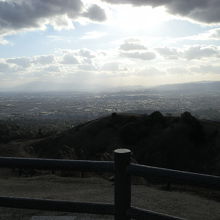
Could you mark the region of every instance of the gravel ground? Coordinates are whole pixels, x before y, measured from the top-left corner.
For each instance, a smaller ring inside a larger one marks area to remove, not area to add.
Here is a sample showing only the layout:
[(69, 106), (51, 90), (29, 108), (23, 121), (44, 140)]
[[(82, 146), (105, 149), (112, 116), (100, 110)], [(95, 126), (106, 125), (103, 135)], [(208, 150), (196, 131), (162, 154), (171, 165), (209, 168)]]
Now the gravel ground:
[[(79, 178), (61, 177), (50, 175), (44, 175), (46, 176), (32, 177), (0, 177), (0, 195), (3, 196), (31, 197), (35, 198), (56, 199), (90, 202), (113, 202), (113, 186), (111, 182), (100, 178)], [(209, 220), (220, 220), (220, 203), (216, 201), (212, 200), (185, 192), (169, 191), (161, 190), (154, 187), (150, 187), (143, 185), (134, 185), (132, 188), (132, 203), (134, 206), (181, 217), (188, 219)], [(109, 216), (87, 215), (68, 213), (63, 213), (49, 212), (37, 210), (29, 210), (6, 208), (0, 208), (0, 220), (6, 219), (11, 220), (16, 220), (20, 219), (29, 220), (34, 216), (77, 216), (76, 220), (89, 219), (91, 220), (96, 219), (114, 219)]]

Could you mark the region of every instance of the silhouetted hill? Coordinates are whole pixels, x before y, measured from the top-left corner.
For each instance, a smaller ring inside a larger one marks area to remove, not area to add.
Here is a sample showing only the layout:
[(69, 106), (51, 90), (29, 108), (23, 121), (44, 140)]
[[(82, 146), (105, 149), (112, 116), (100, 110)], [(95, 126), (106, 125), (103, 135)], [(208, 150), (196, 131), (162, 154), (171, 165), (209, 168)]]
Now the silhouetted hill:
[(139, 163), (176, 169), (216, 174), (220, 174), (220, 124), (216, 122), (206, 121), (199, 121), (188, 112), (183, 113), (180, 117), (164, 116), (159, 112), (155, 112), (149, 115), (119, 114), (113, 113), (112, 115), (88, 122), (75, 127), (54, 137), (51, 137), (33, 145), (35, 155), (39, 157), (54, 158), (87, 159), (108, 160), (113, 158), (112, 151), (116, 148), (123, 147), (130, 148), (133, 153), (133, 158)]

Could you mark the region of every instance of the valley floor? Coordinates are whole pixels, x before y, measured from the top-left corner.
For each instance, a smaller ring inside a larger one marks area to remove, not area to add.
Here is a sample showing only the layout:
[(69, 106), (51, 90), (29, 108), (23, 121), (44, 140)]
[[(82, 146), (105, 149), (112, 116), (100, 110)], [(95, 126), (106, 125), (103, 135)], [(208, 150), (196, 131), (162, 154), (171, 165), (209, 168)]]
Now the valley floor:
[[(24, 177), (0, 177), (0, 195), (3, 196), (31, 197), (35, 198), (56, 199), (60, 199), (77, 201), (98, 202), (113, 202), (113, 187), (112, 182), (99, 178), (92, 177), (90, 178), (80, 178), (60, 177), (52, 175), (44, 175), (46, 176)], [(132, 202), (134, 206), (181, 217), (188, 219), (211, 220), (215, 220), (220, 219), (220, 202), (219, 202), (185, 192), (167, 191), (153, 187), (150, 187), (142, 185), (132, 185)], [(88, 219), (83, 215), (79, 215), (72, 213), (62, 213), (48, 212), (36, 210), (28, 210), (5, 208), (0, 207), (0, 219), (18, 220), (19, 219), (29, 220), (33, 216), (41, 215), (42, 216), (48, 215), (52, 216), (59, 215), (64, 216), (68, 215), (73, 216), (78, 216), (78, 219)], [(114, 219), (110, 217), (94, 216), (90, 215), (90, 219)]]

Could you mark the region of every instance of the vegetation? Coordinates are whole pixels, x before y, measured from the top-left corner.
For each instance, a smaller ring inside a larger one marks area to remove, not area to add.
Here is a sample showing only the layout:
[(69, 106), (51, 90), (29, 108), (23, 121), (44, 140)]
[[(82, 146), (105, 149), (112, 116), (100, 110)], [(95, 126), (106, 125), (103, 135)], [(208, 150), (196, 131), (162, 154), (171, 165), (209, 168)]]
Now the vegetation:
[[(139, 163), (144, 164), (175, 169), (214, 174), (220, 174), (220, 165), (219, 161), (220, 157), (220, 124), (216, 122), (198, 120), (188, 112), (184, 112), (181, 116), (177, 117), (170, 115), (164, 116), (158, 110), (149, 115), (145, 114), (124, 114), (112, 113), (112, 115), (91, 121), (63, 131), (59, 131), (47, 129), (31, 129), (31, 127), (19, 126), (8, 121), (0, 123), (0, 154), (12, 156), (29, 156), (50, 158), (87, 159), (108, 160), (113, 158), (112, 152), (116, 148), (121, 147), (130, 148), (133, 153), (133, 159)], [(11, 149), (10, 154), (5, 154), (7, 147), (11, 145), (11, 140), (15, 140), (14, 145)], [(21, 147), (24, 142), (23, 147), (14, 150), (19, 138)], [(25, 153), (20, 154), (18, 149), (22, 149)]]
[(220, 174), (218, 160), (220, 153), (219, 145), (220, 143), (220, 138), (219, 134), (220, 124), (207, 121), (200, 121), (194, 117), (188, 112), (183, 113), (180, 117), (164, 116), (158, 111), (148, 115), (118, 114), (114, 113), (110, 116), (99, 119), (82, 124), (60, 134), (42, 141), (34, 145), (35, 154), (41, 157), (46, 157), (84, 159), (94, 159), (103, 160), (113, 158), (112, 152), (115, 148), (122, 147), (130, 148), (133, 153), (133, 158), (138, 162), (144, 164), (175, 169), (214, 174)]
[(67, 123), (53, 120), (49, 120), (45, 119), (44, 121), (39, 120), (23, 119), (11, 120), (7, 119), (9, 120), (0, 120), (0, 143), (7, 143), (14, 140), (23, 139), (30, 139), (46, 137), (57, 134), (71, 127), (71, 122)]

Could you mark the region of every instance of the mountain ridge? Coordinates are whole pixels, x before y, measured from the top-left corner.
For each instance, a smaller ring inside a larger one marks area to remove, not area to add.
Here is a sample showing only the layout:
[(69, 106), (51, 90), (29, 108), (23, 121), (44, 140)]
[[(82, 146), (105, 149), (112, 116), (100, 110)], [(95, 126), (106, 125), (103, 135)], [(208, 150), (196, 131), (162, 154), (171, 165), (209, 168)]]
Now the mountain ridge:
[(139, 163), (149, 165), (196, 172), (200, 172), (212, 174), (219, 174), (220, 168), (219, 160), (220, 158), (220, 123), (216, 122), (198, 120), (188, 112), (183, 113), (180, 117), (168, 116), (164, 116), (158, 111), (149, 115), (145, 114), (124, 114), (112, 113), (112, 115), (104, 117), (79, 125), (60, 134), (46, 139), (33, 145), (34, 152), (38, 157), (55, 158), (80, 159), (91, 160), (108, 160), (113, 158), (112, 151), (117, 148), (128, 148), (132, 150), (133, 154), (133, 159)]
[[(193, 82), (175, 83), (150, 86), (135, 85), (131, 86), (108, 87), (108, 88), (103, 86), (98, 89), (97, 90), (98, 85), (90, 88), (79, 88), (78, 84), (74, 86), (69, 83), (68, 84), (64, 84), (56, 82), (57, 83), (51, 82), (50, 90), (47, 82), (39, 82), (23, 84), (19, 86), (15, 87), (11, 87), (10, 89), (0, 89), (0, 92), (19, 92), (17, 93), (28, 92), (32, 93), (35, 92), (66, 92), (87, 93), (94, 92), (92, 93), (115, 92), (128, 92), (133, 91), (131, 92), (144, 91), (161, 91), (186, 90), (190, 88), (190, 89), (195, 90), (200, 90), (200, 92), (203, 92), (203, 89), (218, 92), (220, 88), (220, 81), (197, 81)], [(74, 87), (74, 90), (70, 89)]]

